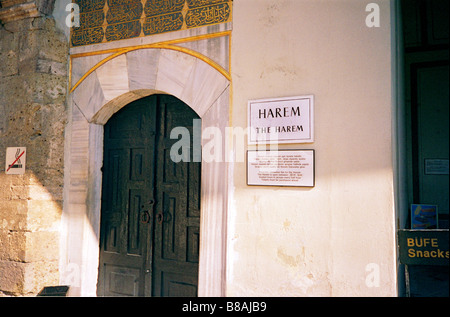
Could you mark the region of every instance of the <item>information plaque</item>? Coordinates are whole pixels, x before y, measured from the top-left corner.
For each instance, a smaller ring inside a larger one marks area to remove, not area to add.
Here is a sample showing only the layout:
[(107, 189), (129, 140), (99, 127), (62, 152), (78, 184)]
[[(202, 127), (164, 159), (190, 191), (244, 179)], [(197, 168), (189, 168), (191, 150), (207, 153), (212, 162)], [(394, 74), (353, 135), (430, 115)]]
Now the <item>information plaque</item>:
[(247, 185), (270, 186), (282, 186), (305, 187), (314, 187), (315, 183), (314, 166), (314, 150), (290, 150), (262, 151), (255, 150), (247, 152)]

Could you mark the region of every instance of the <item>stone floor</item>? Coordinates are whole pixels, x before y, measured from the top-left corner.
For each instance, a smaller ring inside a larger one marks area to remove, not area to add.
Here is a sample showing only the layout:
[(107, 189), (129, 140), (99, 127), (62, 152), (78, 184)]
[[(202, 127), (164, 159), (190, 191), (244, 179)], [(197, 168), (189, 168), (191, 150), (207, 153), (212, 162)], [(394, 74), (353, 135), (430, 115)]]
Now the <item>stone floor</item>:
[(445, 266), (408, 266), (409, 273), (410, 285), (410, 297), (449, 297), (449, 267)]

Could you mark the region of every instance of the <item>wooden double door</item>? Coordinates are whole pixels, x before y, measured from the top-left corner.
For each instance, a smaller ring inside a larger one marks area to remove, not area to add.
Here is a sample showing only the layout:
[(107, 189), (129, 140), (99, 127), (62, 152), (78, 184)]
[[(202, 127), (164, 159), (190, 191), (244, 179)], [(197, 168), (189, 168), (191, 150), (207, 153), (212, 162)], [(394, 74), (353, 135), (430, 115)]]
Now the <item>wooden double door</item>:
[(104, 147), (103, 181), (98, 288), (98, 296), (196, 296), (198, 281), (200, 209), (201, 163), (192, 161), (192, 149), (189, 161), (174, 162), (170, 156), (171, 147), (179, 139), (170, 139), (170, 133), (174, 127), (186, 127), (189, 131), (192, 145), (193, 119), (198, 119), (196, 113), (180, 100), (168, 95), (154, 95), (132, 102), (114, 115), (105, 126)]

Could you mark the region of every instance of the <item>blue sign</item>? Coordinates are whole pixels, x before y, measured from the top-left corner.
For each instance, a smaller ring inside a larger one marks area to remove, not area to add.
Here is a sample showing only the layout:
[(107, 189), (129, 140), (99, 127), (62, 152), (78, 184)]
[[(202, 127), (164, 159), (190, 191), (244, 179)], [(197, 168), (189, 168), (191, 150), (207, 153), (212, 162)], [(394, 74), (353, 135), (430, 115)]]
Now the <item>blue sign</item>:
[(438, 229), (438, 208), (436, 205), (416, 204), (411, 204), (411, 229)]

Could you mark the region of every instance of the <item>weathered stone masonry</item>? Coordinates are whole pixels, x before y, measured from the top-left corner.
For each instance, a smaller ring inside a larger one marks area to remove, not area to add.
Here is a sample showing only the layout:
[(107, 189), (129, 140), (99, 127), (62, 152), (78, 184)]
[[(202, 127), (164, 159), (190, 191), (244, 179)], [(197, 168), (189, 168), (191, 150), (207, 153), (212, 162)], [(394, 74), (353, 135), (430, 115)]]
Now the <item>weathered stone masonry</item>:
[[(0, 7), (0, 252), (0, 296), (31, 296), (37, 294), (45, 285), (59, 285), (58, 265), (63, 184), (64, 152), (64, 129), (67, 121), (66, 114), (67, 70), (68, 47), (66, 37), (56, 28), (54, 19), (48, 15), (52, 9), (54, 1), (20, 1), (2, 0)], [(6, 147), (23, 146), (27, 148), (27, 166), (25, 175), (5, 175), (5, 161)]]

